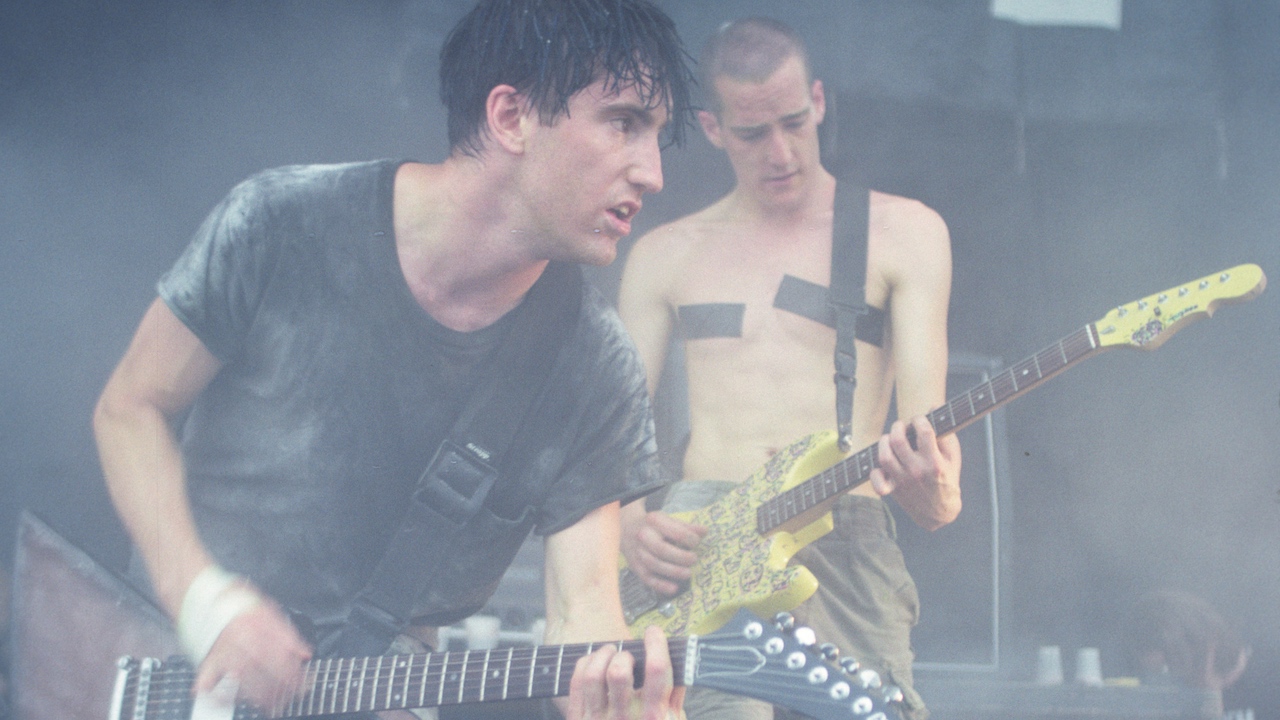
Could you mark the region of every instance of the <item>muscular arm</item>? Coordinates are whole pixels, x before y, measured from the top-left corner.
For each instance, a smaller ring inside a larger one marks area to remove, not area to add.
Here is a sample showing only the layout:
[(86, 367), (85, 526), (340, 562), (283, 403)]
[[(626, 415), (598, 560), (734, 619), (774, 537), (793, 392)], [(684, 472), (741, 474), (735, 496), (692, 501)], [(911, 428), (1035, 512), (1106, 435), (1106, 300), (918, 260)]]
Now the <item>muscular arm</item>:
[[(600, 507), (573, 525), (548, 537), (545, 544), (546, 642), (559, 643), (624, 639), (630, 636), (623, 618), (617, 583), (617, 560), (620, 534), (619, 507), (617, 502)], [(559, 702), (562, 712), (571, 720), (590, 718), (667, 717), (668, 711), (678, 712), (682, 704), (683, 690), (673, 690), (670, 662), (665, 653), (665, 642), (651, 632), (646, 635), (647, 660), (644, 690), (634, 694), (631, 687), (632, 656), (617, 652), (611, 645), (578, 662), (571, 684), (570, 697)]]
[[(947, 343), (947, 319), (951, 280), (950, 242), (945, 223), (930, 209), (912, 201), (899, 201), (886, 219), (887, 232), (876, 249), (885, 261), (884, 272), (890, 290), (892, 359), (896, 383), (898, 417), (902, 419), (881, 442), (882, 465), (893, 486), (893, 495), (917, 524), (932, 531), (956, 519), (961, 507), (959, 476), (961, 463), (959, 442), (953, 435), (937, 439), (923, 415), (945, 402), (948, 354)], [(905, 433), (909, 422), (917, 434), (916, 449), (912, 449)], [(885, 456), (886, 445), (892, 454)]]
[[(221, 364), (161, 300), (156, 300), (148, 309), (124, 357), (109, 380), (95, 408), (93, 425), (101, 462), (111, 500), (143, 558), (161, 605), (176, 622), (191, 580), (215, 561), (198, 536), (188, 501), (183, 464), (173, 424), (221, 369)], [(282, 614), (268, 601), (236, 618), (223, 632), (200, 667), (196, 688), (209, 689), (226, 674), (235, 674), (241, 682), (241, 697), (264, 704), (298, 682), (300, 664), (311, 653)]]
[[(654, 397), (663, 371), (673, 328), (672, 308), (666, 291), (673, 275), (671, 243), (679, 241), (672, 226), (664, 226), (637, 241), (629, 256), (620, 287), (619, 314), (641, 357), (646, 372), (650, 399)], [(623, 507), (621, 548), (629, 568), (647, 585), (659, 593), (671, 595), (678, 591), (680, 583), (689, 579), (696, 554), (692, 552), (705, 529), (682, 522), (659, 512), (647, 512), (643, 498)]]

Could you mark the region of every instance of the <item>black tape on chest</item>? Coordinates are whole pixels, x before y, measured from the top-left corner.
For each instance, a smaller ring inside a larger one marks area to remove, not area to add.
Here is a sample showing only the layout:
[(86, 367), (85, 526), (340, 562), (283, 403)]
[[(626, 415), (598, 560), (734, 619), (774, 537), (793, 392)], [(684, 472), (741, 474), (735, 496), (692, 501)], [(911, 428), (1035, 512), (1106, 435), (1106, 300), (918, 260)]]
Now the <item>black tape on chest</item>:
[(680, 336), (685, 340), (716, 338), (737, 338), (742, 336), (743, 318), (746, 304), (738, 303), (704, 303), (678, 306), (677, 310)]
[[(826, 287), (789, 275), (784, 275), (773, 303), (774, 308), (790, 312), (823, 324), (834, 329), (836, 324), (834, 308), (831, 303), (830, 290)], [(881, 309), (867, 305), (867, 312), (858, 316), (856, 323), (855, 338), (881, 348), (883, 341), (885, 312)]]

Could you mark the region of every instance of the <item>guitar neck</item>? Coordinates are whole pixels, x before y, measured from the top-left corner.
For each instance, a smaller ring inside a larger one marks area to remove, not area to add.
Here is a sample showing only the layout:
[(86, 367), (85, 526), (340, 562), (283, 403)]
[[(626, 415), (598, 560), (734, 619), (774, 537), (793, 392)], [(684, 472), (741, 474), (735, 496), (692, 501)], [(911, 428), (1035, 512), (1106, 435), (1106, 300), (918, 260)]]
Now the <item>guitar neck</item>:
[[(1095, 323), (1091, 323), (1010, 367), (988, 380), (954, 397), (926, 416), (938, 436), (954, 433), (1078, 363), (1102, 351)], [(872, 444), (819, 473), (761, 504), (757, 509), (757, 531), (764, 535), (779, 529), (797, 529), (828, 510), (840, 495), (868, 481), (872, 470), (879, 466), (877, 444)]]
[[(248, 705), (238, 705), (234, 716), (236, 720), (297, 717), (431, 707), (468, 703), (550, 698), (569, 694), (569, 681), (578, 659), (605, 645), (614, 645), (635, 655), (638, 686), (644, 669), (644, 645), (640, 640), (617, 642), (543, 646), (353, 658), (312, 660), (305, 668), (304, 691), (293, 700), (268, 712)], [(174, 709), (173, 718), (184, 718), (194, 673), (186, 664), (147, 673), (146, 718), (168, 718), (162, 708)], [(676, 684), (682, 684), (687, 639), (670, 638), (669, 645)]]
[[(285, 715), (305, 716), (349, 711), (382, 710), (406, 707), (430, 707), (475, 702), (549, 698), (568, 695), (570, 677), (578, 660), (606, 644), (612, 644), (635, 655), (637, 668), (642, 672), (644, 651), (642, 641), (626, 641), (618, 643), (598, 643), (428, 653), (403, 656), (313, 662), (314, 681), (309, 692), (294, 703)], [(683, 676), (684, 644), (672, 640), (671, 649), (676, 679)]]

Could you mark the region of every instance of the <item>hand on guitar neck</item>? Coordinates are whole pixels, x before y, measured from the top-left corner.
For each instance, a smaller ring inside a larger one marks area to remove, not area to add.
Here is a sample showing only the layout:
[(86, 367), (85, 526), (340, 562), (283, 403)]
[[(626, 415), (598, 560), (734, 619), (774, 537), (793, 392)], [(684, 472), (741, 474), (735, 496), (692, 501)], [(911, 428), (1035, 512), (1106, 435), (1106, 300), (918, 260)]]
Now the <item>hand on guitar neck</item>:
[[(954, 521), (961, 506), (959, 483), (960, 445), (954, 436), (937, 436), (927, 417), (920, 415), (909, 422), (896, 421), (875, 446), (878, 465), (872, 469), (867, 486), (880, 496), (894, 495), (915, 522), (930, 531)], [(691, 580), (698, 557), (697, 547), (708, 528), (660, 511), (646, 511), (641, 499), (624, 508), (622, 550), (628, 569), (659, 597), (671, 597), (682, 591)]]
[(913, 417), (909, 425), (901, 420), (893, 422), (889, 432), (882, 436), (877, 446), (877, 465), (870, 473), (870, 485), (879, 496), (892, 494), (916, 524), (927, 530), (935, 530), (955, 520), (961, 510), (961, 496), (959, 483), (961, 455), (958, 439), (953, 435), (938, 437), (926, 416)]
[(264, 710), (239, 698), (225, 698), (220, 707), (191, 701), (192, 670), (184, 659), (120, 658), (109, 720), (261, 720), (265, 718), (299, 718), (561, 697), (569, 696), (562, 708), (569, 720), (669, 720), (682, 717), (683, 688), (696, 685), (759, 699), (819, 720), (888, 720), (895, 717), (903, 692), (852, 657), (843, 657), (836, 646), (820, 642), (812, 629), (797, 626), (792, 616), (782, 612), (769, 623), (742, 609), (716, 630), (707, 634), (667, 638), (656, 626), (647, 628), (644, 641), (628, 640), (608, 642), (312, 660), (305, 666), (302, 692), (295, 698)]
[[(624, 508), (623, 556), (619, 578), (624, 614), (633, 631), (656, 623), (672, 634), (713, 630), (738, 608), (750, 608), (765, 615), (794, 608), (816, 592), (819, 581), (803, 566), (790, 562), (796, 552), (832, 530), (831, 508), (845, 494), (868, 486), (881, 495), (891, 493), (918, 524), (929, 529), (948, 523), (959, 511), (959, 448), (955, 433), (1088, 358), (1115, 348), (1155, 350), (1188, 323), (1211, 316), (1220, 306), (1249, 301), (1265, 290), (1266, 278), (1259, 266), (1245, 263), (1120, 306), (944, 403), (924, 416), (897, 423), (879, 441), (851, 454), (840, 450), (833, 430), (800, 439), (770, 457), (754, 474), (707, 506), (671, 517), (646, 512), (639, 502)], [(918, 399), (900, 398), (907, 407), (919, 407)]]

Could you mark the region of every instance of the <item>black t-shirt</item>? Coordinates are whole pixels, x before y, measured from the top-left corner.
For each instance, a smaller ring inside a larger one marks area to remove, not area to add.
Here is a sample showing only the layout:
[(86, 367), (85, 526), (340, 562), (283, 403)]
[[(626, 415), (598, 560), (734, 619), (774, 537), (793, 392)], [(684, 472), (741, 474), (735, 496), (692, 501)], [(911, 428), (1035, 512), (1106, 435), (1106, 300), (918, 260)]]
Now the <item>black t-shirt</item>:
[[(378, 561), (416, 481), (451, 425), (486, 359), (522, 314), (523, 305), (487, 328), (463, 334), (432, 320), (415, 301), (400, 271), (392, 223), (393, 184), (399, 161), (271, 169), (240, 184), (213, 210), (175, 266), (158, 283), (160, 297), (224, 365), (193, 406), (181, 436), (191, 502), (202, 538), (223, 565), (250, 577), (275, 598), (321, 623), (338, 622)], [(486, 502), (488, 541), (425, 551), (451, 553), (450, 581), (419, 600), (417, 619), (436, 622), (475, 610), (486, 599), (530, 529), (545, 535), (563, 529), (604, 503), (634, 499), (660, 486), (647, 393), (640, 362), (616, 315), (599, 293), (584, 283), (581, 312), (531, 417), (556, 429), (549, 441)]]

